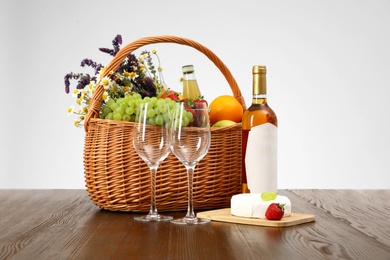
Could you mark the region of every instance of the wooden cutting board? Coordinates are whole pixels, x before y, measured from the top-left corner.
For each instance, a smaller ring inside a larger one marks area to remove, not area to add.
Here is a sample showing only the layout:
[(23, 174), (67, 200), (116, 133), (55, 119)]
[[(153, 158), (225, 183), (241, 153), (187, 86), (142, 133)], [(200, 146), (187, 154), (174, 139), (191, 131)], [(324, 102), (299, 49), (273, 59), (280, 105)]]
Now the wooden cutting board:
[(221, 209), (209, 211), (199, 212), (197, 213), (197, 217), (209, 219), (215, 221), (243, 224), (264, 226), (273, 227), (286, 227), (315, 221), (315, 215), (296, 213), (291, 213), (291, 216), (284, 217), (280, 220), (276, 221), (266, 220), (267, 219), (249, 218), (239, 217), (231, 215), (230, 208), (224, 208), (226, 209)]

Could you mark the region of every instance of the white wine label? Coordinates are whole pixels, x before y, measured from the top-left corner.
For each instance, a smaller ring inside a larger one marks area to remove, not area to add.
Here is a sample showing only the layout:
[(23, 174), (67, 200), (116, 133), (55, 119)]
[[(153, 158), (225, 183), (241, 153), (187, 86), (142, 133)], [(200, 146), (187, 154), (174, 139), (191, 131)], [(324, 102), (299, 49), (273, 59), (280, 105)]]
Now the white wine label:
[(261, 125), (253, 127), (249, 131), (245, 161), (245, 165), (247, 178), (247, 183), (251, 193), (259, 193), (271, 191), (277, 192), (277, 127), (269, 122)]

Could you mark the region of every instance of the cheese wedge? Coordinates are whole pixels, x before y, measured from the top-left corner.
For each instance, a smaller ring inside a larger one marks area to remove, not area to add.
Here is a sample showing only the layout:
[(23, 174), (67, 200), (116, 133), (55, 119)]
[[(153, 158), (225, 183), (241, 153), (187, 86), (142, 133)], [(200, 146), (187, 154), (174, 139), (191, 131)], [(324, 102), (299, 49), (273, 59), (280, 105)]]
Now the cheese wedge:
[(252, 218), (257, 218), (266, 219), (265, 213), (271, 203), (277, 203), (284, 204), (284, 217), (290, 216), (291, 212), (291, 201), (285, 196), (278, 195), (275, 200), (265, 201), (261, 200), (261, 194), (257, 193), (248, 193), (242, 194), (233, 195), (231, 199), (231, 214), (236, 216)]

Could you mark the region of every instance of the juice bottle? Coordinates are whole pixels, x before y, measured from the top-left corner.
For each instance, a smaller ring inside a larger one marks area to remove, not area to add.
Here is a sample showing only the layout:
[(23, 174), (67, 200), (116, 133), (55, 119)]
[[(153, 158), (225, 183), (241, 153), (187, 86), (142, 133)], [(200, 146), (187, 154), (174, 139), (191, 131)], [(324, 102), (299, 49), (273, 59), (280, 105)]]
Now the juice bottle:
[(194, 71), (194, 66), (192, 65), (187, 65), (182, 67), (183, 77), (183, 90), (182, 94), (185, 99), (191, 99), (195, 100), (195, 99), (200, 97), (201, 93), (198, 86)]

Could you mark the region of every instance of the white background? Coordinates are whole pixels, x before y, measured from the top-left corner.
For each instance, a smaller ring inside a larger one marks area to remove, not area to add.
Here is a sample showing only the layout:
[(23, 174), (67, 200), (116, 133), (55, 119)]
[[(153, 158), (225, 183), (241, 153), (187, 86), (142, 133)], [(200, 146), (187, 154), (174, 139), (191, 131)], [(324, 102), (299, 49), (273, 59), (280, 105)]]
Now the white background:
[[(390, 80), (390, 0), (328, 0), (324, 1), (296, 0), (265, 1), (261, 0), (241, 1), (159, 1), (41, 0), (29, 1), (1, 0), (0, 13), (0, 94), (0, 188), (84, 188), (83, 163), (84, 130), (73, 127), (73, 118), (67, 116), (67, 109), (75, 100), (64, 92), (63, 78), (67, 72), (93, 72), (78, 66), (81, 60), (88, 57), (106, 65), (112, 57), (98, 51), (98, 47), (110, 47), (115, 34), (122, 34), (125, 44), (142, 37), (169, 34), (190, 38), (210, 48), (223, 60), (235, 77), (249, 106), (251, 102), (251, 69), (254, 64), (266, 65), (268, 69), (268, 99), (279, 118), (279, 188), (390, 188), (390, 118), (389, 114)], [(220, 72), (202, 54), (190, 48), (169, 44), (158, 44), (158, 48), (166, 81), (171, 88), (180, 91), (181, 65), (195, 64), (198, 82), (205, 97), (211, 102), (217, 95), (232, 94)]]

